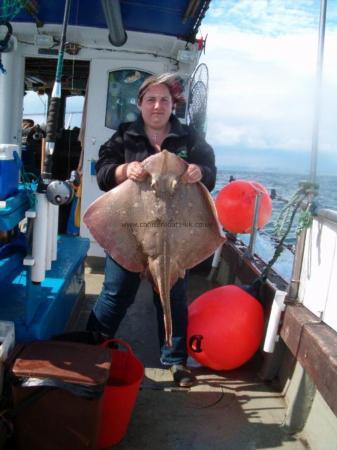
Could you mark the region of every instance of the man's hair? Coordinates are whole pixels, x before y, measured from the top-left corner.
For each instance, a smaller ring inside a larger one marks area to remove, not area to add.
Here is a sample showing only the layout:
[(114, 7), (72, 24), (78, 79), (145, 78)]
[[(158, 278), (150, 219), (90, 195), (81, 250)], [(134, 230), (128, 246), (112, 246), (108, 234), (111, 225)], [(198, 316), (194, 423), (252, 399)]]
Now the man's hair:
[(22, 120), (22, 128), (24, 129), (33, 127), (35, 125), (34, 120), (30, 119), (26, 119), (28, 118)]
[(142, 84), (139, 89), (137, 101), (138, 105), (140, 105), (145, 94), (150, 87), (155, 86), (162, 84), (166, 86), (168, 89), (172, 98), (174, 105), (185, 102), (185, 99), (183, 95), (183, 89), (182, 84), (180, 80), (175, 73), (171, 73), (163, 73), (165, 74), (153, 75), (147, 78)]

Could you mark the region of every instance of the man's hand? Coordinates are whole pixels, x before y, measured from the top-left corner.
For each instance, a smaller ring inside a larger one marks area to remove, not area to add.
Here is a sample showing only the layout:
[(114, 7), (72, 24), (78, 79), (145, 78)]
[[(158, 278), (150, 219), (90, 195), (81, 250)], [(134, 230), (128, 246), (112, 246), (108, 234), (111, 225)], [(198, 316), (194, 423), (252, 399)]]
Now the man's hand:
[(194, 183), (200, 181), (202, 177), (202, 173), (200, 168), (198, 165), (194, 164), (189, 164), (186, 171), (181, 178), (182, 183)]

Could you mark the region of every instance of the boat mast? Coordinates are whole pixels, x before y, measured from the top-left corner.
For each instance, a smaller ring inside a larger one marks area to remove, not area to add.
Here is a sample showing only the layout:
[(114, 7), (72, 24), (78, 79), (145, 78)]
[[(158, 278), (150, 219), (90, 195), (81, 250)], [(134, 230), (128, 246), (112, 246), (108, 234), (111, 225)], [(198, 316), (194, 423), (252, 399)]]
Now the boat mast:
[(315, 103), (314, 108), (314, 120), (313, 124), (312, 145), (311, 151), (310, 170), (310, 181), (314, 184), (316, 179), (318, 146), (321, 105), (322, 76), (323, 66), (324, 52), (325, 30), (326, 20), (327, 0), (321, 0), (320, 5), (320, 13), (319, 34), (318, 45), (317, 58), (316, 81)]
[[(310, 165), (310, 174), (309, 181), (315, 184), (317, 172), (317, 164), (318, 142), (320, 116), (321, 104), (321, 96), (322, 80), (323, 62), (324, 50), (325, 30), (326, 18), (327, 0), (321, 0), (320, 5), (320, 14), (319, 33), (317, 57), (316, 82), (314, 113), (314, 118), (312, 140), (311, 158)], [(288, 287), (287, 298), (287, 302), (296, 301), (298, 297), (299, 285), (301, 274), (306, 234), (302, 231), (297, 240), (294, 260), (292, 270), (291, 280)]]

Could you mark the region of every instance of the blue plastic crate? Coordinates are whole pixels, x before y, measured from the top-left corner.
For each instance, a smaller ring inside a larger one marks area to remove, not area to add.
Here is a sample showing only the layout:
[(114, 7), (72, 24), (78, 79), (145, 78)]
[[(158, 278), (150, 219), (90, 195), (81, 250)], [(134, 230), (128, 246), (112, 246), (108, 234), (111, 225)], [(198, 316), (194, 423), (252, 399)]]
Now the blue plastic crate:
[[(90, 244), (89, 239), (77, 237), (60, 236), (58, 243), (58, 259), (52, 263), (52, 269), (46, 272), (46, 278), (39, 284), (32, 284), (29, 277), (29, 269), (23, 266), (15, 272), (15, 276), (10, 280), (3, 279), (0, 284), (0, 320), (14, 321), (17, 341), (29, 341), (37, 339), (48, 339), (53, 335), (63, 333), (79, 297), (83, 296), (84, 282), (84, 261)], [(7, 267), (8, 271), (13, 267)]]
[(19, 176), (21, 164), (21, 161), (18, 155), (17, 150), (17, 146), (15, 145), (0, 144), (0, 200), (4, 200), (14, 194), (18, 191)]
[(0, 231), (6, 231), (10, 230), (16, 226), (25, 216), (25, 211), (30, 208), (29, 196), (28, 192), (24, 189), (20, 189), (17, 194), (6, 199), (0, 207)]

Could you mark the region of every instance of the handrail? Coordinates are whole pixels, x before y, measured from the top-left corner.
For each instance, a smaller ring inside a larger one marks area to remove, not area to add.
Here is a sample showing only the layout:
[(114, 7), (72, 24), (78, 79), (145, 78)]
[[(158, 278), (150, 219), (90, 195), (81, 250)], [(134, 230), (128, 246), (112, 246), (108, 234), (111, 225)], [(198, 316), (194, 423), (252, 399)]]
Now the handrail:
[(320, 218), (327, 219), (332, 222), (337, 223), (337, 210), (334, 210), (326, 208), (319, 208), (317, 212), (317, 217)]

